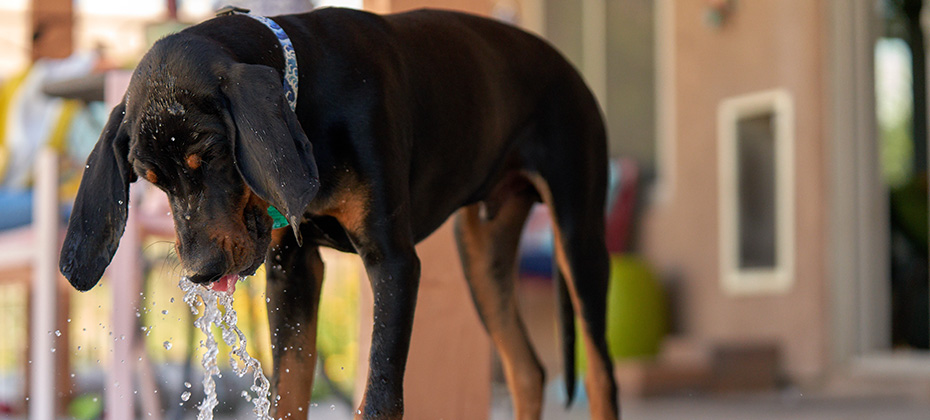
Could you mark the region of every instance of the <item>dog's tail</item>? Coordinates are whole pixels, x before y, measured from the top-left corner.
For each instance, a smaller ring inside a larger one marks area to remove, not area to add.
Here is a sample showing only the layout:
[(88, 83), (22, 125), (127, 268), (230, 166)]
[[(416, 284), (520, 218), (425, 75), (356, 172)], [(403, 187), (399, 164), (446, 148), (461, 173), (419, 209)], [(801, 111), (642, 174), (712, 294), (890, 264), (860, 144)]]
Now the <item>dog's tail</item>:
[(575, 343), (576, 336), (575, 325), (575, 316), (573, 306), (564, 276), (557, 265), (553, 263), (553, 275), (557, 290), (559, 310), (559, 322), (562, 338), (562, 351), (564, 367), (564, 378), (566, 390), (566, 399), (565, 408), (570, 407), (574, 399), (576, 378), (576, 366)]

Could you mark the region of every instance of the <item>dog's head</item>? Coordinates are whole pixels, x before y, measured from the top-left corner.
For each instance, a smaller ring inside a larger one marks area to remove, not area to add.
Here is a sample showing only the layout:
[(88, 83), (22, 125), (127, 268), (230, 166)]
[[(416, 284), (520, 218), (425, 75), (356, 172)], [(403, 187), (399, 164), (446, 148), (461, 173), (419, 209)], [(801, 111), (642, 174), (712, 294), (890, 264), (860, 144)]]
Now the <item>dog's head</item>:
[(266, 209), (272, 204), (287, 217), (300, 241), (298, 227), (304, 210), (316, 194), (320, 183), (310, 143), (284, 97), (281, 75), (269, 66), (237, 63), (213, 43), (181, 34), (157, 42), (136, 68), (123, 102), (116, 106), (88, 160), (71, 216), (60, 258), (60, 270), (76, 289), (86, 291), (96, 284), (113, 257), (126, 224), (129, 184), (141, 176), (168, 194), (177, 235), (176, 246), (184, 271), (194, 282), (207, 283), (226, 275), (251, 274), (263, 262), (273, 223)]

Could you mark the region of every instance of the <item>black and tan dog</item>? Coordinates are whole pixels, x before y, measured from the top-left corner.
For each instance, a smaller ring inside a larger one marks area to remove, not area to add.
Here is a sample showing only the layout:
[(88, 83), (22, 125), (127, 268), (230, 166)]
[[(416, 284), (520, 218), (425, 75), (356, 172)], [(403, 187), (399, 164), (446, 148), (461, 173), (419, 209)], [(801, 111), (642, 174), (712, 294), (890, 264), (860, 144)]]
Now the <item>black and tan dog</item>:
[[(175, 223), (178, 254), (185, 272), (194, 282), (227, 285), (239, 275), (251, 274), (267, 259), (270, 323), (275, 334), (273, 391), (280, 396), (275, 417), (299, 417), (308, 406), (315, 362), (316, 318), (323, 271), (318, 246), (359, 253), (370, 277), (375, 315), (368, 379), (358, 419), (395, 419), (403, 417), (403, 380), (421, 267), (414, 246), (456, 212), (456, 231), (461, 257), (477, 310), (501, 356), (518, 419), (540, 418), (544, 376), (517, 311), (513, 280), (517, 246), (522, 225), (533, 202), (544, 201), (554, 216), (558, 286), (562, 293), (561, 316), (569, 393), (574, 382), (574, 314), (579, 311), (587, 361), (586, 385), (593, 419), (616, 419), (620, 411), (604, 336), (608, 264), (604, 235), (604, 210), (607, 164), (604, 126), (595, 100), (574, 68), (546, 42), (508, 25), (465, 14), (427, 10), (384, 16), (344, 9), (322, 9), (311, 13), (273, 17), (292, 42), (299, 74), (296, 109), (292, 112), (282, 88), (286, 65), (279, 37), (264, 23), (245, 15), (220, 16), (158, 41), (139, 63), (123, 101), (115, 108), (87, 163), (61, 254), (61, 271), (79, 291), (95, 286), (113, 256), (126, 222), (129, 184), (141, 176), (168, 193)], [(285, 215), (294, 230), (272, 229), (271, 205)]]

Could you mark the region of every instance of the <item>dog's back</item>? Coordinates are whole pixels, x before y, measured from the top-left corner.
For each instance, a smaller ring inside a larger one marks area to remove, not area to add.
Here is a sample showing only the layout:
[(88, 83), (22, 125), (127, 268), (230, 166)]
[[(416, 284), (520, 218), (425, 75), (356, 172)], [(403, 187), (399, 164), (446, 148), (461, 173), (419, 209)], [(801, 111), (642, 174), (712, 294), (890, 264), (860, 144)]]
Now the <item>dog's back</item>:
[[(277, 18), (287, 30), (291, 19), (298, 34), (304, 30), (314, 46), (306, 71), (321, 74), (304, 79), (315, 82), (300, 94), (310, 94), (318, 104), (332, 104), (337, 96), (336, 106), (319, 106), (321, 113), (345, 113), (326, 117), (315, 114), (314, 120), (338, 121), (353, 118), (358, 109), (382, 108), (374, 115), (384, 115), (395, 132), (403, 133), (400, 146), (406, 146), (407, 155), (397, 161), (409, 164), (410, 200), (417, 221), (415, 237), (424, 238), (461, 206), (483, 200), (509, 171), (522, 170), (533, 171), (553, 164), (548, 159), (566, 160), (565, 154), (596, 152), (591, 158), (605, 158), (604, 133), (584, 137), (558, 132), (564, 128), (558, 124), (568, 114), (586, 115), (593, 130), (604, 130), (597, 104), (577, 72), (555, 49), (542, 39), (504, 23), (464, 13), (427, 9), (383, 16), (347, 9), (325, 8), (306, 14)], [(328, 142), (326, 130), (315, 123), (303, 127), (314, 142)], [(595, 144), (583, 144), (590, 137)], [(356, 153), (365, 159), (365, 150)]]

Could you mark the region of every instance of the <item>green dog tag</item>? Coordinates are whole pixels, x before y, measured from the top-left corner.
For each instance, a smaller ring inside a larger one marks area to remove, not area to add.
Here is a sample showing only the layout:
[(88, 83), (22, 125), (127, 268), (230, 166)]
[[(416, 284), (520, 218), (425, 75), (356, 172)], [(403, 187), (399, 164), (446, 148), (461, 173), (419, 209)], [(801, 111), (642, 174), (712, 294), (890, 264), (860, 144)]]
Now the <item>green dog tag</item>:
[(269, 206), (267, 210), (268, 215), (273, 218), (273, 229), (284, 227), (289, 225), (289, 223), (285, 216), (284, 216), (273, 206)]

